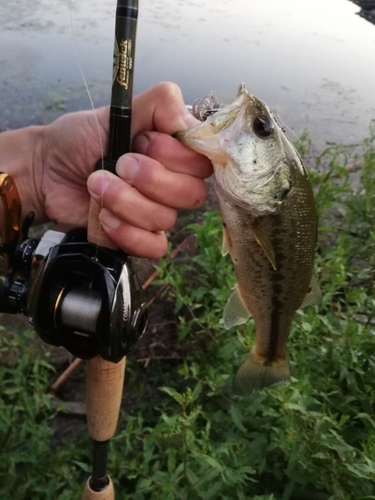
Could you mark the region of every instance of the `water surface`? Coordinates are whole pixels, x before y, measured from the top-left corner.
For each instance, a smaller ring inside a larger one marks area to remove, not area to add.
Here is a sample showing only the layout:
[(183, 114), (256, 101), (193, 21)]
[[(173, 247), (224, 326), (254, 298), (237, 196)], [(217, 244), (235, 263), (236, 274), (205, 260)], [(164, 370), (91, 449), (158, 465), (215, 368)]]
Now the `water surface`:
[[(375, 49), (375, 26), (356, 15), (360, 8), (346, 0), (208, 0), (204, 2), (179, 0), (140, 0), (135, 73), (135, 92), (140, 92), (162, 80), (175, 81), (182, 89), (187, 103), (214, 90), (223, 98), (232, 98), (240, 82), (245, 82), (253, 93), (267, 102), (296, 136), (307, 128), (319, 147), (331, 142), (359, 143), (366, 134), (371, 119), (375, 118), (375, 103), (373, 57)], [(113, 41), (115, 0), (34, 0), (32, 10), (28, 0), (8, 0), (0, 3), (0, 129), (50, 121), (63, 112), (90, 107), (74, 51), (72, 27), (81, 64), (96, 106), (109, 103)]]

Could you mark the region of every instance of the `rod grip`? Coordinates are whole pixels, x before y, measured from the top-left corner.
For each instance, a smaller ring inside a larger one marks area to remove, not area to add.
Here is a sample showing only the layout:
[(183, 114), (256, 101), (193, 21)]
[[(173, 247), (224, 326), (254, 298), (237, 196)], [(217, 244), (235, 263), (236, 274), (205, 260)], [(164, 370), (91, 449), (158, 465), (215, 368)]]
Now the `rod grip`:
[(105, 490), (98, 492), (93, 491), (90, 486), (90, 477), (86, 483), (82, 496), (82, 500), (113, 500), (114, 498), (114, 489), (113, 484), (110, 478), (109, 479), (109, 483)]
[(116, 430), (121, 403), (125, 371), (126, 358), (124, 358), (118, 363), (111, 363), (98, 356), (88, 361), (86, 369), (86, 392), (87, 420), (88, 430), (91, 438), (98, 441), (105, 441), (111, 438), (114, 434)]
[(102, 247), (108, 248), (114, 250), (118, 249), (117, 245), (108, 237), (101, 226), (99, 215), (101, 210), (101, 206), (98, 202), (91, 198), (90, 203), (88, 225), (88, 240), (92, 243)]

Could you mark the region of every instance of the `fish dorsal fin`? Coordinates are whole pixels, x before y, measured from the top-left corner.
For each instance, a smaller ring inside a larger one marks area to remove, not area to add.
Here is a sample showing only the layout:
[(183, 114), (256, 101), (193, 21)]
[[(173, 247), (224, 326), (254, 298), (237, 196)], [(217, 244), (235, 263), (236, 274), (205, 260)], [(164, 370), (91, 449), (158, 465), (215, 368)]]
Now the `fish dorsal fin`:
[(322, 295), (319, 284), (318, 283), (315, 275), (313, 273), (310, 283), (309, 289), (300, 307), (301, 308), (303, 308), (309, 306), (318, 304), (322, 299)]
[(229, 234), (224, 224), (223, 227), (223, 232), (222, 251), (222, 256), (226, 256), (230, 251), (231, 244)]
[(262, 227), (258, 219), (255, 219), (253, 224), (251, 226), (251, 230), (254, 237), (258, 244), (260, 245), (271, 264), (274, 270), (276, 271), (276, 262), (274, 253), (271, 241), (268, 234), (266, 232)]
[(234, 326), (242, 324), (247, 322), (250, 316), (250, 314), (245, 305), (240, 295), (237, 284), (236, 284), (234, 289), (224, 309), (223, 318), (225, 328), (229, 329)]

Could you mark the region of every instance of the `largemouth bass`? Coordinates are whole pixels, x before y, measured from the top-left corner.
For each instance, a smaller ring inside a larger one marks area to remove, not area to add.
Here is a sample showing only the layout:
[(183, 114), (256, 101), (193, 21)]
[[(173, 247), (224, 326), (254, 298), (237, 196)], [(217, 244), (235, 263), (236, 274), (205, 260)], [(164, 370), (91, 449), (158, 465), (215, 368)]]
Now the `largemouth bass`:
[(319, 302), (320, 296), (319, 287), (313, 275), (313, 266), (317, 235), (317, 221), (312, 188), (300, 157), (265, 103), (254, 97), (242, 83), (236, 97), (228, 104), (194, 128), (177, 134), (178, 139), (190, 148), (207, 156), (213, 162), (216, 193), (218, 197), (224, 233), (222, 254), (231, 256), (237, 281), (235, 288), (224, 310), (224, 325), (228, 328), (244, 323), (252, 316), (255, 323), (256, 343), (236, 375), (234, 384), (236, 393), (245, 393), (290, 380), (290, 373), (286, 345), (294, 314), (298, 308)]

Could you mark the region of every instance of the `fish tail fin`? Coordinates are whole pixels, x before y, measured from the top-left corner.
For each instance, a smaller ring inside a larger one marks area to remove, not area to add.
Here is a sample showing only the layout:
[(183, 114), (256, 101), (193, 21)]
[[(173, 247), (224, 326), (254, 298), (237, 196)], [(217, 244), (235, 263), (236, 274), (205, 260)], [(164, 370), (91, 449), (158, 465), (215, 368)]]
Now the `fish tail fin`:
[(279, 383), (290, 381), (290, 372), (289, 363), (287, 357), (273, 361), (267, 361), (264, 357), (257, 355), (253, 348), (239, 369), (236, 375), (234, 383), (234, 391), (238, 394), (246, 395), (251, 393), (255, 390), (259, 390)]

